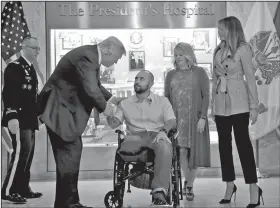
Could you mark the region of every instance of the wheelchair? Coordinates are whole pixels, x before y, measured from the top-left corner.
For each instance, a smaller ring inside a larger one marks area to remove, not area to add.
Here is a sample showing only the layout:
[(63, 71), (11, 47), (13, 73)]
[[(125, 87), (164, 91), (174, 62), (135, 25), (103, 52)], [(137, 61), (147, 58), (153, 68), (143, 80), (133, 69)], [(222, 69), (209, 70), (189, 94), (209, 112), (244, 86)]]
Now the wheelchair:
[[(134, 186), (131, 182), (138, 177), (144, 174), (147, 176), (153, 177), (153, 162), (154, 155), (153, 151), (145, 150), (147, 155), (147, 161), (143, 162), (139, 161), (124, 161), (121, 156), (119, 152), (120, 147), (124, 136), (124, 132), (120, 130), (117, 130), (114, 132), (118, 134), (118, 147), (116, 151), (114, 167), (113, 190), (107, 193), (104, 198), (104, 203), (107, 208), (121, 208), (123, 205), (123, 200), (125, 189), (126, 180), (128, 180), (128, 184), (127, 193), (131, 193), (130, 186)], [(172, 143), (172, 164), (170, 176), (170, 183), (167, 198), (168, 205), (163, 205), (176, 208), (180, 206), (180, 202), (183, 198), (182, 187), (181, 171), (180, 162), (180, 150), (178, 144), (177, 137), (178, 133), (176, 129), (173, 129), (168, 132), (168, 137)], [(149, 190), (150, 188), (145, 187)], [(142, 188), (141, 186), (137, 188)]]

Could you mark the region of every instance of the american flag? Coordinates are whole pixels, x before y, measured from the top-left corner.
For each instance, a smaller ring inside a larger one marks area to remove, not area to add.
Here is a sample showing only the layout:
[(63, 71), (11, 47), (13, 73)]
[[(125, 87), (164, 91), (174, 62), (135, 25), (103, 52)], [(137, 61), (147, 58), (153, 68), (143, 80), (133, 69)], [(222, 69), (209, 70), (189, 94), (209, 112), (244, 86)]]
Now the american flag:
[[(27, 36), (31, 36), (24, 14), (22, 3), (19, 1), (12, 1), (7, 3), (6, 4), (1, 15), (2, 16), (1, 25), (1, 48), (2, 50), (1, 55), (4, 60), (7, 64), (12, 61), (20, 57), (21, 46), (23, 39)], [(41, 88), (44, 83), (44, 76), (40, 70), (37, 62), (32, 63), (40, 79), (39, 82), (39, 88)], [(3, 71), (2, 74), (3, 76)]]
[(20, 52), (21, 50), (21, 44), (24, 37), (29, 36), (30, 36), (30, 32), (27, 25), (26, 18), (25, 20), (22, 4), (21, 2), (7, 2), (2, 12), (1, 17), (2, 15), (1, 26), (1, 48), (2, 50), (1, 55), (5, 62), (6, 62), (14, 55)]

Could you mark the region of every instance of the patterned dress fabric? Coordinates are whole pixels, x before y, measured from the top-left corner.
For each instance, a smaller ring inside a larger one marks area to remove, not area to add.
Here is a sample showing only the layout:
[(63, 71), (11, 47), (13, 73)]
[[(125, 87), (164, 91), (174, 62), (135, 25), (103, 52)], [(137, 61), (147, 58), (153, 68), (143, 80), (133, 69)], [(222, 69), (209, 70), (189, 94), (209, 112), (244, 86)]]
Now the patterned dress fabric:
[(171, 82), (171, 98), (173, 106), (173, 109), (177, 119), (177, 128), (179, 131), (179, 144), (181, 147), (185, 147), (190, 148), (191, 146), (191, 139), (192, 141), (191, 133), (191, 129), (192, 107), (192, 71), (190, 70), (178, 70), (178, 71), (174, 76)]

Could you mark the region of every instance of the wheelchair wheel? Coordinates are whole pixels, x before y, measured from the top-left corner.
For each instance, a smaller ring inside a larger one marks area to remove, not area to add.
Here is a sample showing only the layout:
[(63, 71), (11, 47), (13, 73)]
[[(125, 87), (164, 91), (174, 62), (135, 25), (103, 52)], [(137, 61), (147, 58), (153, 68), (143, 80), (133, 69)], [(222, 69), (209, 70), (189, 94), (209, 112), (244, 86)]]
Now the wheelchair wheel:
[(114, 191), (109, 191), (105, 196), (104, 201), (104, 205), (105, 203), (106, 208), (121, 208), (123, 204), (123, 199), (119, 198), (115, 196)]

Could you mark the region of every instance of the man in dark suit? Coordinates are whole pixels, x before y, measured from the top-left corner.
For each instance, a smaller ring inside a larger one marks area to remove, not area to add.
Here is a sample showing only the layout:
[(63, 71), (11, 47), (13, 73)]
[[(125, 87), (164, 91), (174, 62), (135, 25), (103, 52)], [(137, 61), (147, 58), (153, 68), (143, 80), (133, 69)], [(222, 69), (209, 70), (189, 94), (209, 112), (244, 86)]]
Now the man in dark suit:
[(100, 113), (107, 115), (112, 112), (112, 108), (111, 104), (118, 104), (121, 100), (111, 95), (100, 83), (100, 64), (108, 67), (116, 63), (126, 52), (124, 47), (120, 40), (112, 36), (96, 45), (87, 45), (76, 48), (67, 53), (59, 62), (43, 89), (39, 96), (39, 111), (40, 119), (45, 123), (51, 143), (56, 164), (56, 172), (57, 176), (56, 189), (56, 194), (54, 208), (85, 208), (86, 206), (81, 205), (79, 201), (78, 187), (78, 179), (82, 147), (81, 135), (85, 129), (93, 107)]
[(38, 84), (37, 75), (32, 63), (36, 60), (40, 50), (37, 38), (31, 37), (25, 37), (22, 43), (22, 56), (12, 63), (9, 63), (4, 72), (4, 86), (2, 95), (3, 97), (4, 109), (2, 121), (2, 126), (8, 127), (9, 133), (12, 140), (13, 151), (6, 176), (2, 188), (2, 199), (20, 203), (25, 203), (27, 198), (38, 198), (42, 196), (42, 194), (37, 192), (33, 192), (29, 186), (30, 178), (30, 169), (34, 154), (35, 140), (35, 130), (38, 130), (38, 122), (36, 109)]

